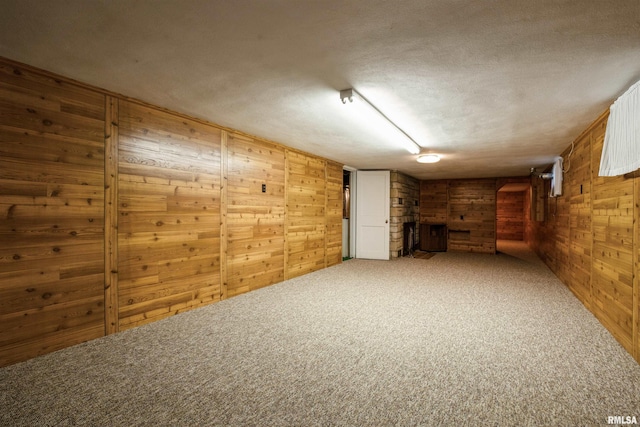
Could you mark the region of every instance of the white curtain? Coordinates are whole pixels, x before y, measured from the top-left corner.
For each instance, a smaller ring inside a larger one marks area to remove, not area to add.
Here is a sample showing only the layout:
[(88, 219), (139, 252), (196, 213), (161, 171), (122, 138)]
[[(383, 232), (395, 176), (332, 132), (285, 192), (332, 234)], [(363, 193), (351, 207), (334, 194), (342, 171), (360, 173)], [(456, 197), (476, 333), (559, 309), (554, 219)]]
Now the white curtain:
[(599, 172), (599, 176), (616, 176), (632, 172), (640, 168), (640, 81), (631, 87), (611, 105), (609, 117), (605, 135), (604, 145)]
[(563, 161), (562, 157), (557, 157), (552, 170), (553, 176), (551, 182), (551, 197), (557, 197), (562, 195), (563, 170)]

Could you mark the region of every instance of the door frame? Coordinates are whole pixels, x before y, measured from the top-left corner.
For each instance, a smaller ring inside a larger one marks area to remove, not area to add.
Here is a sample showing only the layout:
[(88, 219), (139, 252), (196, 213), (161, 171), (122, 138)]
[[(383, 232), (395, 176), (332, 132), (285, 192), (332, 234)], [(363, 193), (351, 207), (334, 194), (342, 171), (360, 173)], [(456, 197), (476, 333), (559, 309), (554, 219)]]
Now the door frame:
[(342, 169), (350, 172), (349, 185), (349, 198), (350, 196), (349, 205), (350, 212), (349, 225), (349, 241), (348, 256), (351, 258), (356, 258), (356, 218), (357, 213), (356, 210), (356, 202), (355, 202), (357, 195), (356, 185), (357, 179), (356, 175), (357, 169), (350, 166), (344, 165)]

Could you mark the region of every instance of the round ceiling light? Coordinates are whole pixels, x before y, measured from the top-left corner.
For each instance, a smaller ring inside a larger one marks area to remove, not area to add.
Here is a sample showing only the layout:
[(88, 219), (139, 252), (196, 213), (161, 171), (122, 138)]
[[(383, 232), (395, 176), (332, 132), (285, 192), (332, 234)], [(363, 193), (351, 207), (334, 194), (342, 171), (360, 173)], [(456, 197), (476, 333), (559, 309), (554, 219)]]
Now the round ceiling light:
[(440, 161), (440, 157), (438, 155), (434, 154), (424, 154), (426, 155), (421, 155), (417, 157), (417, 162), (422, 163), (435, 163)]

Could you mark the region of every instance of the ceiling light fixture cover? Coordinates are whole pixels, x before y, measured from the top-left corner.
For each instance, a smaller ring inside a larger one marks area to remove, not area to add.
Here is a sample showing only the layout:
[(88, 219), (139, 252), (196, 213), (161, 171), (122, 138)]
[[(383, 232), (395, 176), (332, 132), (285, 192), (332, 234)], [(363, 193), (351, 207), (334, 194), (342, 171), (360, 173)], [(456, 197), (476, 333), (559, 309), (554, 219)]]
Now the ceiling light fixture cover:
[(421, 155), (417, 157), (417, 162), (422, 163), (435, 163), (440, 161), (440, 157), (438, 155), (434, 154), (424, 154), (426, 155)]
[(399, 141), (402, 143), (403, 147), (413, 154), (417, 154), (420, 152), (421, 148), (412, 138), (392, 121), (376, 107), (354, 89), (351, 88), (340, 91), (340, 97), (343, 104), (353, 104), (364, 110), (367, 110), (362, 112), (368, 116), (377, 117), (377, 120), (391, 126), (385, 126), (393, 131), (396, 135), (400, 137)]

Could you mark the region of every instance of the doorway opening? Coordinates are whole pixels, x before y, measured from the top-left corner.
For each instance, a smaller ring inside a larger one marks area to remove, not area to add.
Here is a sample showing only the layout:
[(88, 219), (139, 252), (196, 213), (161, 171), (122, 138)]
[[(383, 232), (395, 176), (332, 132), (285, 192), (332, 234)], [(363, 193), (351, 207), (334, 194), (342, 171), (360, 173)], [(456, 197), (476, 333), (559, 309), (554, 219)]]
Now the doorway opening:
[(345, 261), (355, 257), (354, 240), (355, 214), (354, 210), (355, 206), (353, 202), (355, 199), (355, 169), (345, 166), (342, 172), (342, 260)]
[(520, 183), (507, 183), (497, 190), (496, 205), (496, 234), (497, 240), (518, 241), (525, 241), (526, 229), (525, 231), (526, 220), (528, 216), (527, 205), (527, 199), (530, 187), (530, 182), (524, 182)]

